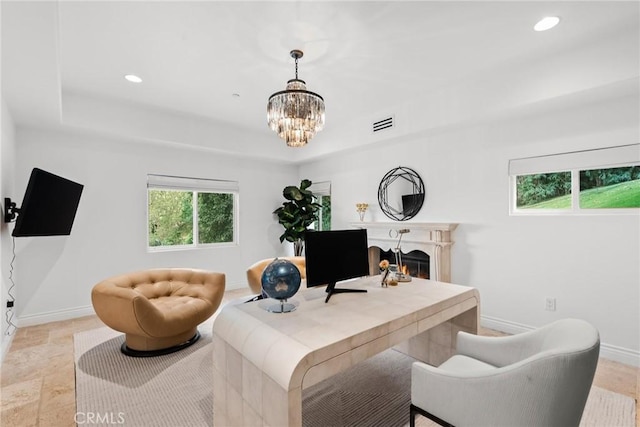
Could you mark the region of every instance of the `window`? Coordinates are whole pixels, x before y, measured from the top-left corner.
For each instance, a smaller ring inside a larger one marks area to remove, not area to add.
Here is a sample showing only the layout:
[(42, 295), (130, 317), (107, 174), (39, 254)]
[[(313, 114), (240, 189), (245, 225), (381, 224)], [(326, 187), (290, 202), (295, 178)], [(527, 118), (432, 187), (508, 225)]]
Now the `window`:
[(509, 164), (509, 171), (511, 179), (511, 214), (580, 213), (628, 213), (630, 208), (640, 208), (640, 144), (623, 146), (545, 156), (511, 160)]
[(316, 230), (321, 231), (331, 230), (331, 195), (317, 195), (317, 203), (321, 204), (321, 208), (319, 214), (319, 221), (313, 224), (313, 228)]
[(612, 168), (581, 170), (579, 175), (580, 183), (580, 191), (579, 204), (581, 209), (624, 208), (640, 208), (640, 165)]
[(516, 176), (516, 207), (519, 209), (571, 209), (571, 172), (558, 172), (553, 173), (522, 175)]
[(312, 223), (312, 229), (319, 231), (324, 231), (331, 230), (331, 193), (330, 182), (322, 182), (318, 183), (313, 183), (309, 189), (313, 193), (317, 203), (318, 203), (322, 206), (319, 213), (319, 221)]
[(153, 175), (148, 175), (148, 246), (150, 250), (192, 248), (206, 246), (237, 243), (237, 228), (238, 182)]

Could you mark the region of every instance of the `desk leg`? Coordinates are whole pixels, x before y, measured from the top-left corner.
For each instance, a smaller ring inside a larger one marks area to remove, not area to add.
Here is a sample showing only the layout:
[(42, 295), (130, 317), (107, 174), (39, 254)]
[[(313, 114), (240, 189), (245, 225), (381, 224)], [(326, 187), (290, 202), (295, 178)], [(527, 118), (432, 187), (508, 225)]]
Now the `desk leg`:
[(268, 377), (263, 376), (263, 410), (262, 421), (265, 426), (302, 426), (302, 393), (301, 388), (286, 391)]
[(455, 354), (456, 348), (456, 339), (458, 331), (463, 331), (475, 334), (478, 334), (478, 307), (473, 307), (444, 322), (439, 323), (437, 317), (426, 319), (421, 323), (420, 329), (424, 331), (393, 348), (423, 362), (434, 366), (438, 366)]
[(302, 393), (301, 388), (286, 390), (261, 371), (226, 342), (214, 334), (213, 357), (213, 426), (259, 427), (268, 426), (302, 426)]

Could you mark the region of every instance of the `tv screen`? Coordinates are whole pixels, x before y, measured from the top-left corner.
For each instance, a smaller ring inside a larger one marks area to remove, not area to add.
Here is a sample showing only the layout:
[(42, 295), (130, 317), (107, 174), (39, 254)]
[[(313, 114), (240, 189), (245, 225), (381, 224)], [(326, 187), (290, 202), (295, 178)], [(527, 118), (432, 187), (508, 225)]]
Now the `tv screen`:
[[(324, 285), (328, 285), (327, 290), (327, 302), (333, 293), (351, 292), (355, 290), (335, 288), (336, 283), (340, 281), (369, 275), (367, 232), (364, 228), (354, 230), (312, 231), (306, 232), (305, 237), (306, 279), (308, 287)], [(356, 290), (361, 293), (367, 290)]]
[(32, 171), (12, 235), (16, 237), (43, 236), (66, 235), (70, 234), (83, 188), (83, 185), (77, 183), (35, 167)]
[(403, 215), (408, 216), (415, 216), (418, 212), (422, 206), (424, 199), (424, 193), (419, 193), (415, 194), (402, 195)]

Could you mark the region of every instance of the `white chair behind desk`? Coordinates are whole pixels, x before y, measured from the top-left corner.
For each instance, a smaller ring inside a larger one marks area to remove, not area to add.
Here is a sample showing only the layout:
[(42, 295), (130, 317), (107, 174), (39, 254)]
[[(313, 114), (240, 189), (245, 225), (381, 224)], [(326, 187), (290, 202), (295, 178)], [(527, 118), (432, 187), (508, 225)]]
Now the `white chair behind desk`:
[(498, 337), (483, 337), (461, 332), (457, 335), (457, 353), (437, 368), (417, 361), (412, 367), (410, 425), (414, 427), (416, 414), (421, 414), (444, 426), (526, 426), (563, 427), (579, 425), (597, 366), (600, 343), (598, 331), (587, 322), (575, 319), (567, 319), (554, 322), (539, 329), (512, 336)]

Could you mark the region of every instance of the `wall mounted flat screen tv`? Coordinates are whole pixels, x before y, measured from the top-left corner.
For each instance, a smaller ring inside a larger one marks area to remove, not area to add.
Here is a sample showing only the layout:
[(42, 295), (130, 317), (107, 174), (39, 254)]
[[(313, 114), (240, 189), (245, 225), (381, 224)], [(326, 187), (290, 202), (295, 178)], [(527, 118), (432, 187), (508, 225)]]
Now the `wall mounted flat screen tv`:
[(83, 189), (83, 185), (77, 183), (35, 167), (32, 171), (12, 235), (16, 237), (45, 236), (66, 235), (70, 234)]
[(358, 289), (352, 289), (336, 288), (336, 282), (369, 275), (367, 229), (355, 229), (353, 230), (309, 231), (305, 232), (305, 249), (306, 279), (308, 287), (327, 285), (327, 294), (326, 303), (333, 294), (349, 292), (366, 292), (366, 290)]
[(402, 195), (403, 215), (408, 216), (414, 216), (418, 213), (422, 206), (424, 201), (424, 193), (419, 193), (415, 194)]

